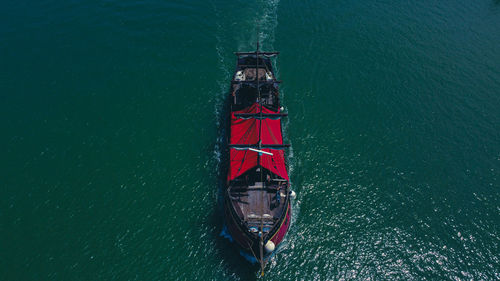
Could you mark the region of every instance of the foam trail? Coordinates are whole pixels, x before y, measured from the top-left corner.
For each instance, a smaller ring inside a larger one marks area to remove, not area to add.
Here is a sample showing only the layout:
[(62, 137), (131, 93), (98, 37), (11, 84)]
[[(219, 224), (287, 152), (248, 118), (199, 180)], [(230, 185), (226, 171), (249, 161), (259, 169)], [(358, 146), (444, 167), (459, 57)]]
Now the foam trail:
[[(215, 99), (214, 107), (216, 125), (218, 129), (218, 138), (215, 144), (214, 151), (215, 164), (217, 174), (220, 175), (220, 164), (222, 155), (221, 154), (222, 145), (224, 140), (225, 130), (221, 124), (221, 120), (225, 93), (227, 92), (227, 84), (230, 79), (230, 75), (225, 58), (225, 52), (223, 41), (223, 37), (226, 33), (222, 24), (219, 19), (216, 23), (216, 52), (218, 59), (218, 63), (217, 68), (219, 69), (220, 77), (216, 80), (219, 89), (214, 93)], [(214, 11), (216, 15), (216, 18), (221, 19), (221, 12), (217, 8), (216, 4), (213, 4)]]
[(270, 0), (268, 1), (261, 1), (258, 3), (260, 7), (255, 14), (256, 16), (247, 23), (249, 26), (249, 33), (244, 35), (245, 37), (240, 39), (238, 43), (238, 50), (243, 51), (250, 51), (255, 49), (257, 40), (256, 35), (258, 36), (262, 49), (273, 49), (273, 45), (275, 40), (275, 31), (278, 24), (277, 13), (279, 4), (279, 0)]

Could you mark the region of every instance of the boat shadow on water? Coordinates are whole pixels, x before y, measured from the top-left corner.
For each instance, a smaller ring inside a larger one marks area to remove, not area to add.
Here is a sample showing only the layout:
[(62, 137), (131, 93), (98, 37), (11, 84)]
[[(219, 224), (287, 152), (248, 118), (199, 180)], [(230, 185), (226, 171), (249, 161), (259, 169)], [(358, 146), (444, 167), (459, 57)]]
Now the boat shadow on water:
[(232, 278), (230, 279), (243, 280), (257, 280), (259, 273), (260, 267), (258, 263), (253, 264), (247, 261), (234, 246), (232, 242), (222, 235), (224, 227), (222, 217), (223, 213), (222, 210), (217, 210), (212, 217), (213, 221), (216, 226), (214, 236), (217, 249), (215, 258), (223, 261), (222, 267), (228, 276), (236, 275), (239, 278)]

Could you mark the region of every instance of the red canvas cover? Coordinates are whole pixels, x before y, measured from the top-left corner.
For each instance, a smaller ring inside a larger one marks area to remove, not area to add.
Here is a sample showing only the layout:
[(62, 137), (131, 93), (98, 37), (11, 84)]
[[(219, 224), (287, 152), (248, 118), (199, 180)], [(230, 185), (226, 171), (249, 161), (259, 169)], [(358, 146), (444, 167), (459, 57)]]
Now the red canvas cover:
[(236, 178), (257, 165), (258, 157), (258, 153), (247, 149), (244, 150), (230, 149), (230, 168), (228, 176), (228, 180), (232, 180)]
[(282, 150), (264, 149), (261, 150), (266, 151), (274, 154), (272, 156), (264, 154), (261, 155), (261, 163), (263, 167), (269, 170), (273, 173), (278, 175), (279, 176), (284, 179), (289, 180), (285, 164), (284, 151)]
[[(254, 145), (258, 143), (259, 138), (260, 124), (262, 124), (261, 139), (263, 145), (272, 144), (283, 144), (281, 129), (281, 119), (274, 120), (269, 118), (262, 119), (262, 123), (258, 118), (249, 118), (247, 119), (235, 117), (235, 113), (260, 113), (260, 105), (256, 103), (251, 106), (243, 110), (232, 113), (231, 120), (231, 133), (230, 144), (249, 144)], [(250, 169), (258, 165), (258, 153), (247, 149), (243, 149), (231, 148), (230, 153), (230, 170), (228, 176), (229, 181), (241, 175)], [(262, 166), (281, 177), (288, 180), (287, 172), (285, 167), (284, 154), (283, 150), (266, 149), (262, 149), (274, 154), (272, 155), (261, 154), (261, 162)], [(262, 107), (262, 112), (267, 114), (272, 113), (278, 113)]]
[[(246, 119), (242, 118), (236, 118), (234, 113), (260, 113), (259, 104), (255, 104), (246, 109), (232, 113), (231, 120), (231, 135), (230, 144), (257, 144), (259, 139), (259, 133), (261, 121), (256, 118), (250, 118)], [(274, 120), (269, 118), (264, 118), (262, 121), (262, 129), (261, 136), (262, 144), (283, 144), (281, 130), (281, 119)], [(267, 114), (272, 113), (277, 113), (279, 112), (274, 112), (262, 106), (262, 112)]]

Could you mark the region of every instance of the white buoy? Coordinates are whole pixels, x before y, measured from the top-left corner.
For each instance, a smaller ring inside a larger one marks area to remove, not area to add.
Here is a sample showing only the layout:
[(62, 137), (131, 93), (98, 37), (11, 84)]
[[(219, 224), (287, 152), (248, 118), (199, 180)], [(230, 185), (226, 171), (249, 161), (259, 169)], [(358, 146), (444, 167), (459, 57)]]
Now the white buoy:
[(296, 194), (293, 190), (291, 191), (290, 192), (290, 197), (291, 199), (295, 199), (296, 198)]
[(275, 249), (275, 245), (272, 241), (268, 241), (265, 245), (265, 250), (269, 253), (273, 252)]
[(284, 106), (280, 107), (280, 111), (284, 111), (284, 107), (282, 107)]

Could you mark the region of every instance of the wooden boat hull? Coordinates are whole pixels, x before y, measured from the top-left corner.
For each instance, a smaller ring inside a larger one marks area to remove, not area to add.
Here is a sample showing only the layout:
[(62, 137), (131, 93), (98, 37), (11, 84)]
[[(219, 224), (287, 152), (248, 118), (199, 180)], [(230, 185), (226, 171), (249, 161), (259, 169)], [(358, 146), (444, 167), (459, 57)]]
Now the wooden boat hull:
[(287, 161), (284, 150), (291, 145), (283, 143), (283, 136), (281, 118), (287, 116), (280, 105), (279, 94), (279, 85), (280, 81), (276, 80), (270, 57), (278, 53), (262, 53), (258, 51), (251, 53), (237, 53), (238, 58), (236, 70), (232, 80), (228, 99), (230, 110), (228, 126), (228, 158), (229, 162), (226, 187), (224, 191), (224, 209), (226, 229), (232, 240), (254, 261), (260, 262), (262, 273), (267, 260), (274, 252), (285, 236), (290, 225), (291, 215), (291, 198), (293, 193), (290, 188)]

